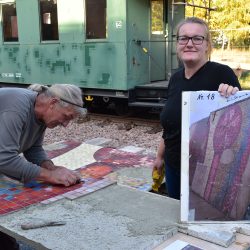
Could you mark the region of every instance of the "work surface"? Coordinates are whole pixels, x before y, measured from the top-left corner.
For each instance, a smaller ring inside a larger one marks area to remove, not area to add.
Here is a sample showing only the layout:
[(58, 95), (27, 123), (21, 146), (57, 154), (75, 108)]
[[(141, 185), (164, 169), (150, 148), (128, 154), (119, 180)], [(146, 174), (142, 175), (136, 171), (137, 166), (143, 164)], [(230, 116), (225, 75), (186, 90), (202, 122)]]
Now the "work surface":
[[(46, 249), (89, 249), (150, 249), (158, 245), (177, 231), (175, 224), (178, 220), (179, 216), (179, 202), (177, 201), (147, 192), (143, 192), (138, 190), (123, 186), (118, 186), (116, 184), (74, 200), (62, 200), (46, 205), (40, 204), (23, 209), (17, 212), (0, 217), (1, 230), (7, 232), (16, 238), (23, 240), (28, 243), (37, 248)], [(22, 223), (39, 220), (62, 220), (66, 222), (66, 225), (54, 227), (48, 227), (30, 230), (23, 230), (19, 227)]]
[[(62, 165), (80, 172), (85, 182), (68, 189), (33, 182), (23, 186), (2, 176), (0, 180), (1, 195), (0, 199), (1, 205), (0, 230), (9, 234), (39, 249), (129, 249), (150, 249), (158, 245), (178, 231), (175, 223), (178, 222), (180, 209), (178, 201), (148, 192), (152, 184), (151, 169), (153, 157), (142, 153), (141, 148), (129, 147), (118, 150), (94, 145), (68, 141), (46, 146), (47, 152), (57, 165)], [(21, 230), (21, 224), (41, 221), (65, 221), (65, 225), (53, 227), (46, 227), (29, 230)]]

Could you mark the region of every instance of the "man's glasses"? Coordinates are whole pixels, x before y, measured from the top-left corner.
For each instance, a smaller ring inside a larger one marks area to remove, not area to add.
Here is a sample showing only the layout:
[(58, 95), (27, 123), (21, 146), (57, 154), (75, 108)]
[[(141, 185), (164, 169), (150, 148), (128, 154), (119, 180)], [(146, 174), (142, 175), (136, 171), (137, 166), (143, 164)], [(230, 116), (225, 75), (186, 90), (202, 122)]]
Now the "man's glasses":
[(184, 45), (188, 44), (189, 40), (191, 40), (194, 45), (201, 45), (203, 42), (205, 38), (204, 36), (195, 36), (191, 37), (185, 36), (177, 36), (177, 41), (179, 45)]

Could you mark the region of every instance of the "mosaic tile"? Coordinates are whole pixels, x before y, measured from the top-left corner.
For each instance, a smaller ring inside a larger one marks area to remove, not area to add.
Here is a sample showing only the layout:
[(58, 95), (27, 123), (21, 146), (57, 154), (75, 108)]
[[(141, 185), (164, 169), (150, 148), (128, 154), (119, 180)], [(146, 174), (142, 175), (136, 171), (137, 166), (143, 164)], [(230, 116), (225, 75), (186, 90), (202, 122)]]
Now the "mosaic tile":
[(70, 200), (74, 200), (75, 199), (91, 193), (95, 191), (103, 188), (116, 183), (115, 181), (111, 181), (107, 179), (103, 179), (103, 180), (98, 181), (88, 185), (89, 186), (76, 189), (73, 191), (68, 192), (62, 195), (65, 199), (66, 198)]
[(95, 152), (101, 148), (100, 146), (92, 145), (83, 143), (79, 146), (68, 152), (55, 158), (53, 158), (53, 161), (55, 165), (67, 167), (69, 169), (74, 170), (86, 165), (87, 165), (96, 161), (93, 156)]
[(109, 163), (113, 165), (117, 168), (122, 167), (139, 167), (143, 166), (152, 167), (155, 159), (155, 157), (149, 155), (145, 155), (136, 153), (128, 152), (122, 150), (111, 148), (102, 148), (100, 149), (94, 153), (94, 158), (95, 158), (97, 162)]
[(143, 191), (147, 191), (151, 190), (152, 186), (152, 184), (147, 182), (147, 180), (139, 178), (134, 178), (126, 176), (118, 176), (117, 179), (117, 183), (118, 181), (119, 185), (123, 185), (138, 189), (139, 190)]
[(81, 145), (81, 142), (77, 141), (69, 140), (71, 141), (63, 141), (54, 143), (49, 145), (45, 145), (44, 148), (47, 153), (49, 158), (51, 159), (63, 154), (64, 154), (69, 151)]

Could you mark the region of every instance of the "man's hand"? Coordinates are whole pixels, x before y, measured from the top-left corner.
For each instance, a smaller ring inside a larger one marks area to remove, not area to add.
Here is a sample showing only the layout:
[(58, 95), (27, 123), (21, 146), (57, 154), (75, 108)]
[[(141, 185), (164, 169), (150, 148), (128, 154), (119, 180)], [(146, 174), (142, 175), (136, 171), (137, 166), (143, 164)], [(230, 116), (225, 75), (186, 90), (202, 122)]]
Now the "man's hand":
[(42, 160), (41, 167), (49, 170), (54, 170), (58, 167), (56, 166), (55, 166), (53, 162), (50, 160), (44, 160), (43, 162)]
[(221, 96), (229, 97), (230, 95), (234, 95), (235, 93), (239, 91), (238, 87), (234, 87), (230, 85), (222, 83), (219, 85), (218, 92), (219, 92)]
[(37, 179), (43, 181), (53, 184), (60, 184), (66, 186), (70, 186), (75, 184), (80, 180), (81, 176), (79, 173), (68, 169), (64, 167), (57, 167), (53, 170), (49, 170), (44, 168), (41, 168), (41, 170), (40, 174)]

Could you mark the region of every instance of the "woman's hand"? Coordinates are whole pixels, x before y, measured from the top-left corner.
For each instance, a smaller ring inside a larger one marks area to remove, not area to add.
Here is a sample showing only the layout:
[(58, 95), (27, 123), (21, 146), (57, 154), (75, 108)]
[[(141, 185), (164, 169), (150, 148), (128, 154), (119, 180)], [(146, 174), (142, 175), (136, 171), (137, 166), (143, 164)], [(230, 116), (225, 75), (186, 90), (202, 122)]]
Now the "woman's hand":
[(163, 139), (162, 137), (158, 148), (158, 149), (156, 158), (154, 162), (152, 171), (152, 175), (153, 177), (153, 173), (156, 168), (157, 170), (159, 175), (161, 175), (163, 167), (164, 158), (165, 148), (165, 144)]
[(152, 176), (155, 169), (157, 169), (159, 175), (161, 175), (163, 168), (164, 164), (163, 166), (163, 159), (160, 159), (156, 158), (156, 160), (155, 160), (153, 165)]
[(219, 92), (221, 96), (229, 97), (230, 95), (234, 95), (235, 93), (239, 91), (238, 87), (234, 87), (230, 85), (222, 83), (219, 85), (218, 92)]

